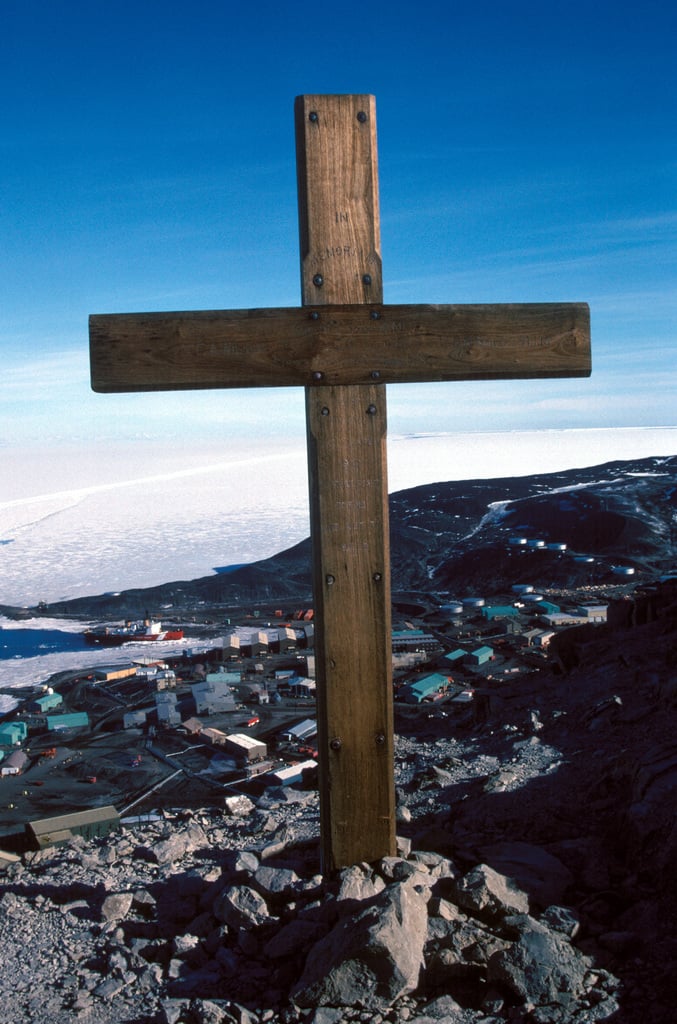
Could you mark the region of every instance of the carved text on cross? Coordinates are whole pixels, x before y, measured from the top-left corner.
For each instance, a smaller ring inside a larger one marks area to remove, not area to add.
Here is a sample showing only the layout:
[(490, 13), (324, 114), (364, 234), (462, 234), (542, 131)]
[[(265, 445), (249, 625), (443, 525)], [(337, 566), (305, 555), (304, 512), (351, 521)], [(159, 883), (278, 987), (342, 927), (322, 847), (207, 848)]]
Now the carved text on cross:
[(299, 96), (295, 108), (301, 256), (302, 308), (92, 316), (90, 320), (92, 387), (105, 392), (304, 385), (306, 396), (318, 703), (318, 730), (323, 866), (326, 871), (360, 861), (372, 861), (395, 852), (389, 545), (386, 455), (386, 383), (583, 376), (590, 373), (589, 310), (584, 303), (480, 305), (383, 305), (382, 294), (374, 97), (360, 96)]

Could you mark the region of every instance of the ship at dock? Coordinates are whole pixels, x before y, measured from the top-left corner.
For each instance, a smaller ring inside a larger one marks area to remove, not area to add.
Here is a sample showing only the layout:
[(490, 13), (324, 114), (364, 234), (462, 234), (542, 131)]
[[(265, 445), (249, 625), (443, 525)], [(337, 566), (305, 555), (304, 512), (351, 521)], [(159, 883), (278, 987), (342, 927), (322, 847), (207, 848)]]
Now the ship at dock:
[(114, 647), (129, 643), (144, 642), (177, 641), (183, 639), (184, 635), (183, 630), (175, 627), (163, 628), (161, 623), (148, 618), (140, 621), (128, 621), (124, 625), (104, 626), (86, 630), (83, 635), (86, 643), (93, 646)]

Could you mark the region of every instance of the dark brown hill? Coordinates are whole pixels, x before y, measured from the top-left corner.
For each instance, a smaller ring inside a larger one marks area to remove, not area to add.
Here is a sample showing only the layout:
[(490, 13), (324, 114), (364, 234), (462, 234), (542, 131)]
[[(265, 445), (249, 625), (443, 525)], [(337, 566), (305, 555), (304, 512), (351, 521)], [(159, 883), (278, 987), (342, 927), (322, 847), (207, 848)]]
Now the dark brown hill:
[[(501, 590), (513, 583), (530, 582), (538, 586), (579, 586), (590, 582), (603, 583), (616, 579), (614, 568), (635, 569), (635, 577), (667, 571), (673, 567), (677, 534), (677, 457), (615, 462), (596, 467), (525, 477), (433, 485), (401, 492), (392, 496), (393, 574), (397, 578), (399, 549), (410, 550), (425, 539), (427, 551), (425, 566), (419, 562), (417, 586), (444, 591)], [(412, 588), (415, 582), (410, 571), (402, 582)], [(530, 547), (529, 541), (545, 541), (545, 548)], [(566, 549), (548, 549), (547, 545), (566, 545)], [(514, 544), (518, 538), (528, 543)]]
[[(611, 462), (598, 466), (530, 476), (435, 483), (397, 492), (390, 497), (393, 592), (454, 593), (495, 592), (518, 582), (564, 587), (620, 582), (618, 567), (635, 570), (625, 581), (638, 582), (677, 567), (677, 456)], [(235, 605), (276, 602), (303, 605), (311, 602), (310, 543), (307, 539), (273, 557), (191, 581), (170, 582), (160, 586), (51, 604), (45, 609), (51, 613), (93, 617), (137, 616), (170, 604), (173, 615), (198, 604)], [(514, 538), (566, 545), (566, 550), (541, 549), (510, 543)]]

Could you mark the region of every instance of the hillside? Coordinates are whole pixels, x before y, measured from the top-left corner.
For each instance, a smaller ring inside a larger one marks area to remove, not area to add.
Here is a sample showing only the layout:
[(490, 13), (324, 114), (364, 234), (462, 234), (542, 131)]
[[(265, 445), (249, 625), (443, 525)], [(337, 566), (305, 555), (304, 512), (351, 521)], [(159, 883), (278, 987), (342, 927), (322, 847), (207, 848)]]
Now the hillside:
[(519, 681), (509, 679), (488, 689), (488, 699), (457, 721), (414, 707), (397, 709), (395, 755), (399, 857), (347, 868), (334, 879), (318, 873), (318, 795), (312, 788), (274, 787), (226, 802), (223, 808), (197, 805), (133, 822), (108, 836), (27, 854), (6, 865), (0, 909), (0, 989), (2, 1022), (89, 1021), (104, 1024), (339, 1024), (372, 1020), (398, 1024), (589, 1024), (599, 1020), (615, 1024), (672, 1024), (674, 1011), (677, 838), (673, 801), (677, 787), (677, 753), (672, 722), (677, 700), (677, 589), (668, 583), (627, 603), (632, 614), (612, 615), (611, 625), (568, 630), (552, 664)]
[[(618, 564), (635, 570), (632, 582), (673, 569), (677, 536), (677, 456), (613, 462), (599, 466), (531, 476), (436, 483), (396, 492), (390, 497), (392, 584), (393, 593), (415, 591), (446, 593), (457, 596), (487, 589), (496, 592), (518, 582), (573, 588), (589, 584), (607, 585), (620, 582), (611, 569)], [(238, 605), (250, 602), (293, 601), (302, 605), (311, 601), (310, 543), (309, 538), (273, 557), (196, 580), (172, 582), (160, 586), (49, 604), (47, 612), (85, 617), (133, 617), (166, 605), (178, 612), (202, 602), (208, 605)], [(566, 552), (512, 547), (508, 541), (515, 536), (568, 545)], [(594, 562), (576, 561), (576, 555), (594, 557)]]
[[(607, 625), (570, 628), (552, 640), (552, 657), (522, 676), (488, 677), (472, 704), (456, 717), (427, 706), (396, 705), (395, 771), (399, 856), (371, 865), (353, 865), (332, 879), (319, 874), (317, 792), (296, 786), (265, 789), (220, 807), (200, 804), (197, 787), (170, 812), (129, 824), (112, 835), (9, 859), (0, 911), (0, 997), (15, 1022), (79, 1021), (191, 1024), (334, 1024), (371, 1019), (397, 1024), (589, 1024), (593, 1022), (669, 1024), (674, 1018), (677, 833), (674, 813), (677, 773), (674, 716), (677, 703), (677, 582), (651, 583), (673, 567), (677, 458), (617, 462), (590, 469), (512, 479), (435, 484), (392, 495), (393, 578), (396, 592), (462, 595), (526, 580), (536, 585), (597, 586), (611, 596)], [(195, 581), (50, 607), (52, 613), (118, 616), (162, 602), (180, 607), (310, 595), (309, 544), (305, 542), (269, 560)], [(516, 536), (567, 545), (566, 551), (510, 544)], [(627, 579), (612, 574), (618, 565), (636, 569)]]

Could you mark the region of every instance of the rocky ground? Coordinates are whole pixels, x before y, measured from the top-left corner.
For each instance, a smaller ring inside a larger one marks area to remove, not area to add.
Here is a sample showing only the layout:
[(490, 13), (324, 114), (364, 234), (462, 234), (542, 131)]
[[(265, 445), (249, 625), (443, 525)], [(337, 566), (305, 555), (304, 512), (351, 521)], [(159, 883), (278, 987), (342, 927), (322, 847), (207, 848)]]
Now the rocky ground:
[(677, 697), (677, 617), (674, 600), (621, 615), (625, 628), (579, 631), (560, 652), (555, 671), (544, 668), (524, 681), (486, 690), (463, 725), (433, 710), (402, 713), (397, 721), (398, 856), (372, 865), (352, 865), (335, 878), (322, 877), (318, 860), (319, 806), (314, 790), (269, 789), (260, 798), (235, 797), (221, 810), (198, 809), (127, 827), (104, 839), (29, 854), (4, 869), (0, 902), (0, 1024), (72, 1022), (91, 1024), (220, 1024), (338, 1024), (343, 1021), (474, 1024), (502, 1022), (664, 1024), (674, 1020), (677, 831), (674, 812), (677, 760), (673, 721)]
[[(314, 871), (309, 848), (288, 843), (293, 830), (286, 824), (238, 850), (227, 845), (236, 830), (198, 813), (190, 822), (119, 834), (103, 844), (76, 843), (60, 851), (36, 855), (13, 873), (2, 898), (3, 924), (2, 1021), (88, 1021), (282, 1022), (311, 1021), (321, 1024), (351, 1020), (497, 1022), (508, 1018), (547, 1021), (607, 1020), (617, 1008), (618, 981), (571, 943), (581, 923), (573, 911), (552, 905), (544, 913), (530, 914), (527, 894), (486, 864), (465, 872), (442, 854), (401, 849), (402, 856), (346, 869), (330, 884)], [(264, 828), (278, 812), (255, 811)]]

